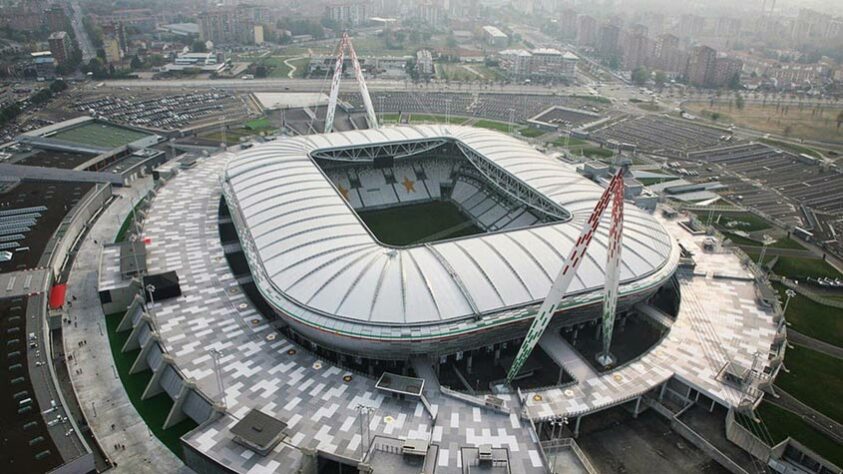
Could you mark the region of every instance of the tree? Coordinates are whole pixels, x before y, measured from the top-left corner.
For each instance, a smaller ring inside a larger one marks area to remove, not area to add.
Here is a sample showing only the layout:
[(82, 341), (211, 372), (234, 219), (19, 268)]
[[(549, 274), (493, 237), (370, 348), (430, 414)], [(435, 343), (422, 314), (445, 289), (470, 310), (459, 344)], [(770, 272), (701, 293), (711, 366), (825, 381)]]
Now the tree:
[(207, 48), (205, 44), (206, 43), (201, 40), (195, 40), (192, 45), (192, 51), (196, 53), (203, 53), (207, 52)]
[(636, 84), (640, 85), (646, 83), (650, 76), (650, 72), (646, 68), (642, 66), (637, 68), (632, 72), (631, 77), (632, 81)]
[(67, 89), (68, 85), (62, 80), (54, 80), (50, 85), (50, 90), (54, 93), (58, 93)]
[(839, 132), (841, 125), (842, 123), (843, 125), (843, 111), (842, 111), (840, 112), (839, 112), (836, 118), (837, 129)]
[(654, 82), (660, 87), (664, 85), (666, 83), (667, 79), (666, 73), (662, 71), (657, 71), (654, 76)]
[(134, 55), (131, 60), (130, 63), (130, 68), (134, 70), (142, 68), (143, 64), (142, 62), (137, 55)]
[(714, 112), (716, 113), (712, 113), (711, 116), (712, 121), (716, 121), (715, 122), (719, 120), (721, 116), (720, 113)]
[(745, 105), (745, 101), (742, 95), (740, 94), (736, 94), (735, 103), (736, 106), (738, 110), (742, 110), (743, 109)]
[(267, 67), (263, 65), (260, 65), (255, 68), (255, 74), (254, 74), (256, 78), (263, 78), (267, 77), (268, 71), (267, 72)]

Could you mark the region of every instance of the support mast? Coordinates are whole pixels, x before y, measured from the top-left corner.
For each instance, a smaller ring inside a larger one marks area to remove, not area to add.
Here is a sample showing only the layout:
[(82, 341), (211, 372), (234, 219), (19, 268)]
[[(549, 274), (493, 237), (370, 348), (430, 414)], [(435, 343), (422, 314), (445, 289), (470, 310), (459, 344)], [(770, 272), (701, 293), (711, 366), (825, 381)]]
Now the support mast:
[(330, 133), (333, 129), (333, 124), (338, 100), (338, 96), (342, 75), (342, 68), (344, 60), (345, 50), (348, 49), (349, 54), (364, 104), (367, 116), (368, 122), (370, 128), (378, 128), (379, 125), (358, 58), (347, 32), (344, 32), (340, 41), (332, 81), (324, 130), (325, 133)]
[[(622, 219), (623, 193), (623, 172), (621, 168), (614, 176), (598, 202), (588, 220), (582, 228), (581, 233), (541, 306), (530, 327), (519, 351), (507, 375), (507, 383), (511, 383), (516, 377), (549, 324), (554, 313), (564, 296), (577, 270), (600, 223), (603, 214), (612, 199), (613, 206), (612, 216), (613, 222), (610, 233), (607, 273), (611, 271), (617, 273), (619, 265), (622, 226), (613, 220)], [(606, 295), (604, 299), (604, 318), (609, 308), (612, 308), (611, 320), (608, 325), (610, 334), (614, 323), (614, 311), (617, 299), (617, 276), (607, 275)], [(604, 352), (607, 352), (606, 341), (611, 341), (611, 333), (606, 340), (606, 333), (604, 329)], [(615, 282), (614, 289), (610, 288), (611, 280)], [(604, 319), (604, 328), (608, 326)], [(616, 251), (611, 251), (614, 244)], [(614, 239), (611, 233), (615, 232)]]

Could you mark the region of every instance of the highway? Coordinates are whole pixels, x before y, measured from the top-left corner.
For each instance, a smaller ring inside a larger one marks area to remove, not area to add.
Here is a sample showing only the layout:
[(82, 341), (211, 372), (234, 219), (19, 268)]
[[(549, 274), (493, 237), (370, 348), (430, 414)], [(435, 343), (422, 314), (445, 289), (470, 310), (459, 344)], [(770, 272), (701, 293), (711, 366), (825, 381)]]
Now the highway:
[[(130, 88), (192, 90), (213, 88), (231, 90), (257, 92), (329, 92), (330, 85), (321, 79), (266, 78), (249, 80), (235, 79), (221, 79), (215, 80), (207, 79), (185, 80), (148, 80), (144, 79), (126, 80), (116, 80), (88, 83), (85, 88), (106, 88), (123, 89)], [(477, 92), (494, 93), (564, 95), (589, 93), (589, 88), (579, 86), (569, 87), (557, 86), (551, 87), (539, 85), (519, 84), (498, 84), (494, 85), (469, 83), (455, 84), (446, 84), (442, 82), (421, 83), (415, 84), (410, 81), (403, 81), (374, 79), (366, 81), (369, 90), (380, 91), (456, 92), (471, 93)], [(342, 82), (341, 90), (351, 92), (359, 91), (355, 80), (347, 79)]]
[(86, 31), (82, 22), (83, 15), (78, 0), (74, 0), (68, 3), (70, 7), (70, 21), (72, 25), (78, 45), (82, 53), (83, 62), (87, 63), (91, 59), (96, 57), (96, 51)]

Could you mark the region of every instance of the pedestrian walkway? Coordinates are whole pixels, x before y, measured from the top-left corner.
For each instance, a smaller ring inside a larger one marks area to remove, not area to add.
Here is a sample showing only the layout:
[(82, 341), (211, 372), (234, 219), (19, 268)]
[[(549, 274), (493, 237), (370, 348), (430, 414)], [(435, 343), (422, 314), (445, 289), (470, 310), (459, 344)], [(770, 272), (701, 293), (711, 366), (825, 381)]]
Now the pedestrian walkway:
[(560, 365), (572, 376), (579, 381), (583, 381), (600, 376), (565, 339), (556, 331), (546, 331), (539, 341), (539, 345), (556, 363)]
[(97, 290), (99, 256), (103, 244), (112, 241), (132, 207), (151, 185), (151, 178), (133, 183), (133, 188), (116, 189), (118, 197), (105, 210), (93, 226), (76, 256), (68, 280), (68, 296), (73, 304), (67, 309), (70, 322), (63, 329), (64, 346), (69, 357), (68, 369), (77, 398), (92, 431), (106, 455), (116, 466), (116, 472), (144, 473), (173, 472), (192, 472), (152, 434), (132, 404), (117, 374), (110, 348), (104, 317)]

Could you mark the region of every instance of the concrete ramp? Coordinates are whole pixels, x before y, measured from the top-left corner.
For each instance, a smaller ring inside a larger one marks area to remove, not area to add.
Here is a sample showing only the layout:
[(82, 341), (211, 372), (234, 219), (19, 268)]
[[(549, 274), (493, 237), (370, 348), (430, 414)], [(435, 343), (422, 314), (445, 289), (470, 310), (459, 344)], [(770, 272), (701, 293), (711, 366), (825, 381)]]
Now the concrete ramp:
[(561, 366), (578, 381), (583, 381), (598, 377), (599, 375), (582, 357), (557, 331), (546, 331), (539, 341), (539, 345), (555, 362)]

